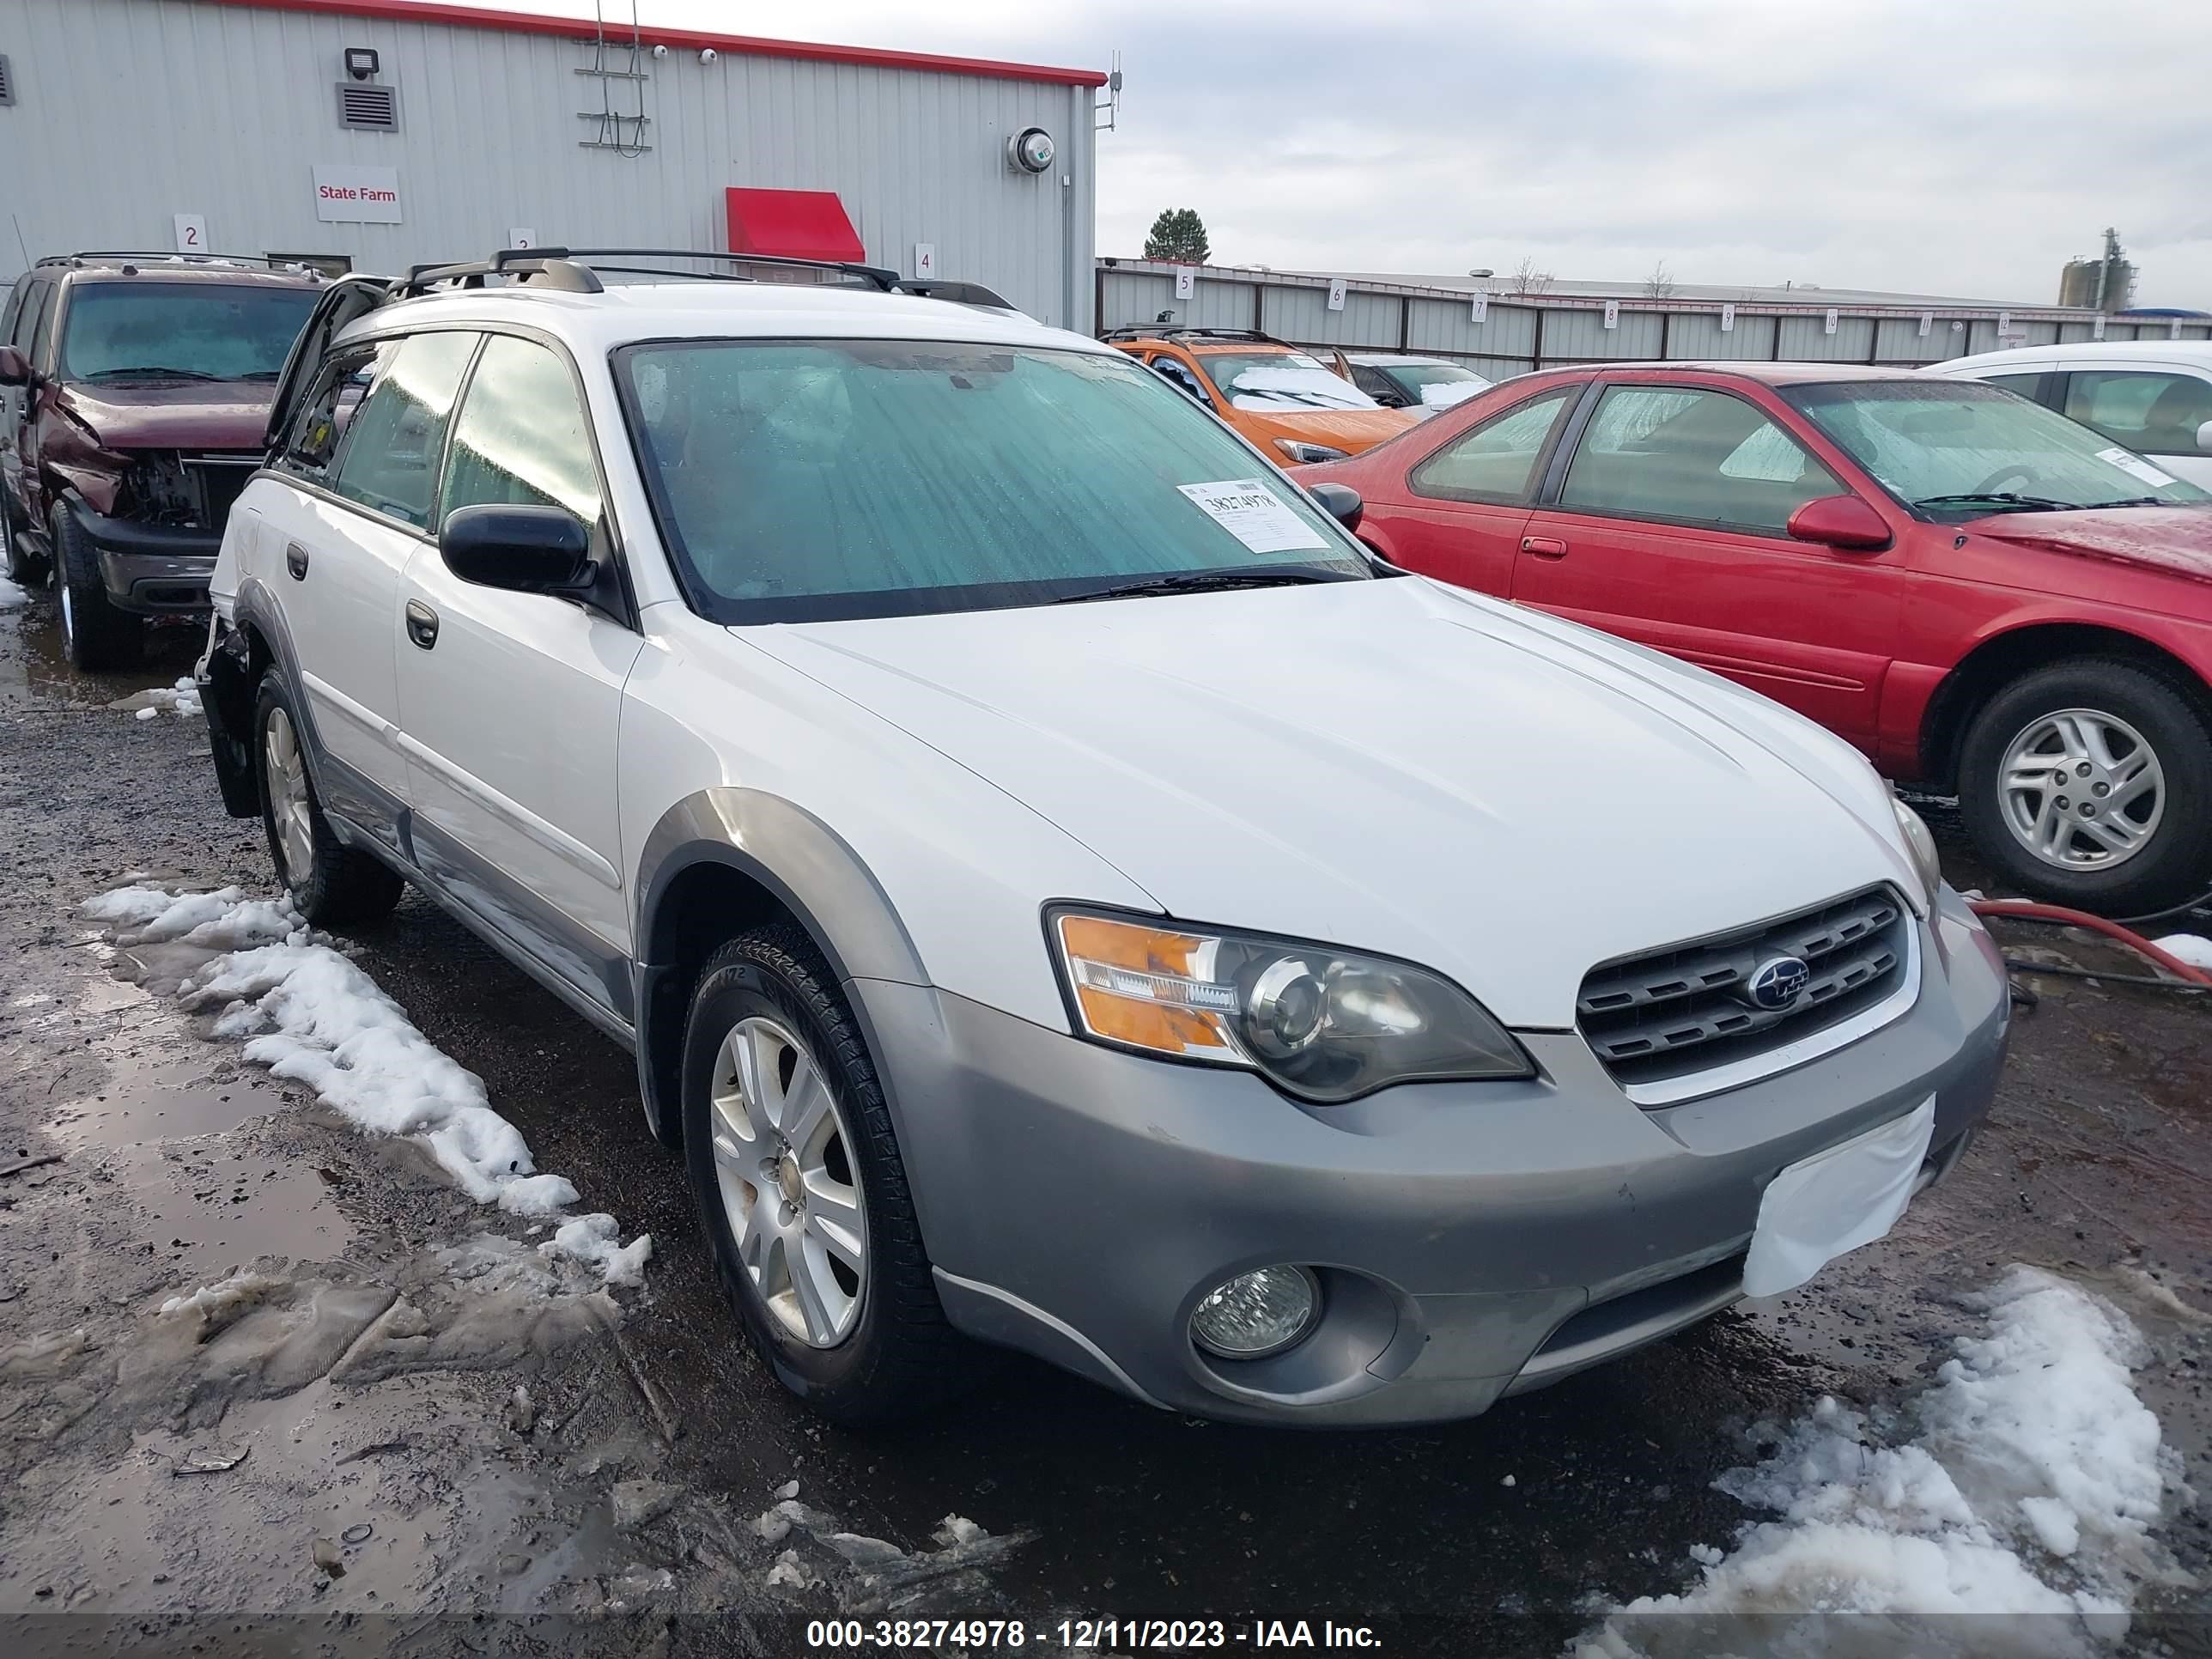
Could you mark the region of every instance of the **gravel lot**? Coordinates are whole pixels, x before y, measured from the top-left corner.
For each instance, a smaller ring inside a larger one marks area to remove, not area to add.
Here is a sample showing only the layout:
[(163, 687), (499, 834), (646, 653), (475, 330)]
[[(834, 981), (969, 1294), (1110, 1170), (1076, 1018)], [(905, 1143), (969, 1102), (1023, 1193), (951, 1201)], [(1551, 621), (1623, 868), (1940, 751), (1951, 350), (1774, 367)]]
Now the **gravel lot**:
[[(1967, 1300), (2017, 1261), (2051, 1270), (2112, 1300), (2148, 1339), (2132, 1386), (2157, 1416), (2176, 1479), (2206, 1485), (2205, 1314), (2212, 1306), (2212, 1000), (2040, 975), (1992, 1124), (1953, 1180), (1917, 1202), (1888, 1242), (1832, 1267), (1816, 1284), (1449, 1430), (1316, 1436), (1225, 1428), (1155, 1413), (1021, 1360), (951, 1414), (899, 1433), (860, 1437), (813, 1423), (740, 1346), (705, 1261), (678, 1164), (647, 1137), (628, 1058), (417, 896), (356, 945), (355, 958), (525, 1133), (538, 1161), (655, 1245), (642, 1290), (606, 1289), (539, 1255), (527, 1221), (469, 1203), (410, 1141), (366, 1139), (162, 994), (179, 962), (99, 946), (77, 905), (128, 878), (270, 890), (260, 826), (221, 814), (198, 720), (109, 706), (187, 671), (197, 641), (173, 633), (143, 676), (95, 682), (59, 667), (47, 595), (0, 621), (0, 1617), (18, 1625), (15, 1651), (125, 1651), (165, 1631), (223, 1651), (330, 1650), (484, 1650), (483, 1614), (514, 1615), (505, 1651), (800, 1653), (811, 1618), (1021, 1618), (1040, 1638), (1065, 1618), (1224, 1620), (1226, 1646), (1264, 1646), (1269, 1620), (1365, 1626), (1394, 1653), (1557, 1654), (1614, 1603), (1695, 1583), (1694, 1547), (1728, 1551), (1755, 1510), (1713, 1486), (1827, 1395), (1873, 1409), (1915, 1399), (1980, 1316)], [(2128, 1649), (2201, 1647), (2205, 1525), (2176, 1483), (2138, 1562)], [(2074, 936), (2022, 928), (2007, 944), (2130, 972), (2128, 959)], [(257, 1273), (216, 1309), (158, 1310), (236, 1271)], [(1936, 813), (1962, 886), (1978, 875)]]

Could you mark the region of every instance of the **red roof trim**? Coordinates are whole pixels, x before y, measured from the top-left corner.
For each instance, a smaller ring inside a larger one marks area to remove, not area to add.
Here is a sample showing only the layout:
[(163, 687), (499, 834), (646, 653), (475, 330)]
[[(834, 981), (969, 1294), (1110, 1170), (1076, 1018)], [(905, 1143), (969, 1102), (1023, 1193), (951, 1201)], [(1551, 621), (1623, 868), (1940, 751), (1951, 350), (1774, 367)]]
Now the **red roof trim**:
[[(942, 55), (801, 42), (653, 27), (641, 31), (644, 43), (696, 50), (705, 48), (750, 56), (794, 58), (878, 68), (912, 70), (1094, 88), (1106, 83), (1103, 72)], [(501, 10), (428, 0), (210, 0), (211, 3), (386, 21), (436, 24), (592, 40), (598, 37), (598, 27), (589, 20)], [(618, 39), (617, 29), (611, 20), (606, 31), (611, 42)]]

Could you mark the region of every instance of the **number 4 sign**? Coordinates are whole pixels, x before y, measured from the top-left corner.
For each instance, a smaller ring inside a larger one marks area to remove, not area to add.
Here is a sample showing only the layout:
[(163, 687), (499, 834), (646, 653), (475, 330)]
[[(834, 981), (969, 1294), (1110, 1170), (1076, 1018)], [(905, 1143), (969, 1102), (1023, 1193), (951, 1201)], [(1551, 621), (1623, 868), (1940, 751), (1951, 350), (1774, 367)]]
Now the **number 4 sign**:
[(205, 253), (208, 250), (207, 222), (203, 215), (179, 213), (173, 216), (174, 244), (178, 252), (185, 253)]

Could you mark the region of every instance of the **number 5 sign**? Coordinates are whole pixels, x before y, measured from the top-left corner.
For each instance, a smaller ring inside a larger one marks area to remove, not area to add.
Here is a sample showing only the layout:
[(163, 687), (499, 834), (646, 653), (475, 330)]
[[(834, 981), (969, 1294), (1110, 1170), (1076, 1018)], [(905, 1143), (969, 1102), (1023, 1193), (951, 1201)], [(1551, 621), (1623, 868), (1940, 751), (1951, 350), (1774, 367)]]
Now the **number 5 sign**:
[(206, 221), (202, 215), (178, 213), (173, 216), (174, 243), (177, 251), (185, 253), (204, 253), (208, 248)]

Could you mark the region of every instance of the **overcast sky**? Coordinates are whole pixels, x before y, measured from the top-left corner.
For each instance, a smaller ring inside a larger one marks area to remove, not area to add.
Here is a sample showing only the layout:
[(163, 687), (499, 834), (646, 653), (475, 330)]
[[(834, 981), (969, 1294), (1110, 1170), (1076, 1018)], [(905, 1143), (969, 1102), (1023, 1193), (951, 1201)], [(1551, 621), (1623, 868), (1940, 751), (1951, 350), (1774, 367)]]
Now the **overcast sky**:
[[(1119, 48), (1127, 78), (1119, 132), (1100, 137), (1097, 249), (1133, 255), (1161, 207), (1195, 206), (1207, 225), (1215, 261), (1300, 269), (1443, 274), (1534, 261), (1562, 278), (1640, 281), (1662, 260), (1678, 282), (1809, 283), (2051, 303), (2064, 259), (2093, 252), (2112, 223), (2142, 270), (2137, 303), (2212, 307), (2212, 0), (969, 0), (939, 9), (902, 0), (825, 0), (774, 9), (720, 0), (639, 0), (645, 23), (1102, 68)], [(506, 9), (591, 15), (592, 0), (504, 0)], [(626, 22), (630, 0), (602, 0)]]

